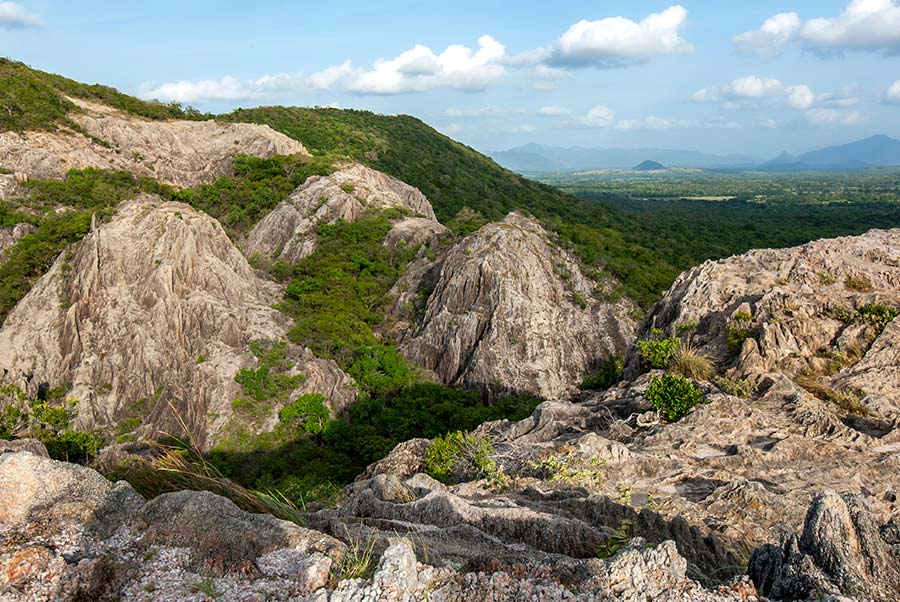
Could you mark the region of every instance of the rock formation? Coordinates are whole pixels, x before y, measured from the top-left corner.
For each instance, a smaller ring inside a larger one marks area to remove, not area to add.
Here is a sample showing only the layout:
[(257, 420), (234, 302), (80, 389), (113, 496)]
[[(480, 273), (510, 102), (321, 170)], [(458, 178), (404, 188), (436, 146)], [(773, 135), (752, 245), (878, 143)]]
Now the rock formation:
[(312, 253), (316, 247), (316, 229), (319, 224), (335, 222), (339, 220), (354, 221), (366, 211), (374, 209), (399, 209), (425, 219), (416, 221), (404, 221), (386, 242), (402, 240), (412, 243), (418, 240), (424, 241), (447, 230), (437, 223), (432, 207), (424, 195), (415, 188), (387, 175), (358, 164), (350, 164), (327, 176), (312, 176), (290, 196), (257, 224), (250, 233), (244, 247), (246, 256), (259, 255), (292, 263)]
[(0, 165), (35, 178), (56, 179), (63, 178), (69, 169), (93, 167), (123, 170), (178, 187), (188, 187), (210, 181), (231, 171), (231, 158), (236, 154), (266, 157), (276, 155), (307, 154), (305, 148), (298, 142), (263, 125), (218, 123), (214, 121), (153, 121), (127, 115), (106, 106), (70, 98), (81, 110), (69, 116), (84, 132), (0, 132)]
[(0, 228), (0, 263), (3, 263), (4, 252), (12, 247), (24, 236), (34, 231), (34, 226), (26, 223), (21, 223), (9, 228)]
[[(160, 429), (179, 429), (172, 422), (168, 402), (173, 400), (200, 443), (219, 432), (234, 415), (230, 403), (242, 394), (234, 378), (239, 369), (255, 367), (256, 360), (247, 347), (253, 340), (282, 341), (290, 321), (271, 306), (281, 298), (280, 286), (258, 276), (231, 242), (218, 222), (186, 205), (146, 195), (122, 204), (111, 222), (97, 225), (87, 237), (61, 256), (6, 319), (0, 334), (0, 373), (3, 381), (15, 383), (34, 394), (42, 387), (71, 383), (69, 395), (80, 400), (78, 423), (83, 428), (121, 424), (124, 419), (140, 419), (148, 436)], [(288, 359), (307, 380), (295, 394), (312, 390), (328, 395), (337, 410), (355, 398), (351, 380), (331, 361), (320, 361), (305, 349), (288, 348)]]
[[(328, 534), (264, 515), (247, 514), (226, 499), (207, 492), (186, 491), (163, 494), (147, 502), (123, 481), (113, 484), (92, 470), (23, 452), (0, 454), (0, 595), (11, 602), (138, 599), (154, 601), (216, 598), (228, 602), (242, 600), (291, 600), (309, 602), (372, 600), (391, 602), (426, 600), (453, 602), (477, 599), (511, 602), (524, 599), (557, 601), (622, 600), (633, 602), (734, 602), (752, 600), (753, 586), (743, 581), (708, 591), (686, 576), (687, 566), (670, 541), (650, 549), (635, 539), (609, 560), (547, 557), (547, 566), (498, 564), (483, 571), (460, 573), (453, 567), (435, 565), (418, 556), (414, 539), (397, 535), (373, 549), (377, 563), (372, 575), (354, 579), (345, 568), (360, 557), (353, 546), (366, 545), (345, 528), (341, 537), (350, 539), (349, 545)], [(564, 582), (555, 573), (562, 570), (569, 574)]]
[[(740, 377), (777, 371), (821, 385), (853, 391), (862, 397), (869, 393), (900, 400), (900, 374), (897, 359), (898, 324), (878, 323), (877, 316), (865, 312), (880, 305), (895, 310), (900, 289), (900, 229), (885, 231), (874, 230), (860, 236), (821, 240), (791, 249), (757, 250), (723, 260), (707, 262), (682, 274), (644, 322), (638, 337), (648, 337), (651, 327), (669, 330), (679, 324), (698, 323), (692, 341)], [(637, 356), (633, 353), (628, 372), (637, 373)]]
[[(505, 392), (525, 392), (551, 399), (571, 392), (586, 373), (608, 357), (623, 352), (633, 335), (632, 304), (625, 300), (613, 302), (603, 300), (597, 284), (585, 276), (575, 259), (555, 245), (537, 221), (514, 212), (498, 223), (489, 224), (455, 244), (432, 275), (435, 280), (419, 327), (403, 345), (404, 354), (414, 363), (436, 374), (443, 383), (481, 388), (493, 396)], [(423, 278), (407, 288), (407, 297), (422, 290), (425, 274), (414, 266), (409, 271)]]

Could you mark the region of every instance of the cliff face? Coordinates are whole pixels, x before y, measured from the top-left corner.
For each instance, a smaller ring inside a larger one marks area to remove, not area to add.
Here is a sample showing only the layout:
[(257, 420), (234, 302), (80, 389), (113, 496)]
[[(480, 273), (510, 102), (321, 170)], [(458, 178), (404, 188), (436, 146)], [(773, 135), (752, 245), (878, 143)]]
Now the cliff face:
[[(443, 383), (482, 388), (492, 395), (508, 392), (525, 392), (552, 399), (573, 391), (587, 371), (612, 355), (623, 352), (631, 339), (635, 324), (630, 316), (633, 306), (626, 300), (611, 302), (598, 298), (595, 283), (584, 276), (575, 259), (554, 245), (538, 222), (515, 212), (501, 222), (487, 225), (452, 247), (441, 263), (419, 327), (402, 346), (409, 360), (436, 374)], [(412, 275), (425, 276), (413, 267)]]
[[(432, 207), (425, 196), (415, 188), (382, 173), (353, 163), (327, 176), (312, 176), (285, 201), (281, 203), (252, 230), (244, 246), (245, 255), (251, 256), (256, 254), (290, 263), (295, 262), (312, 253), (316, 247), (316, 229), (319, 224), (335, 222), (339, 220), (354, 221), (366, 211), (374, 209), (400, 209), (427, 220), (420, 224), (409, 223), (399, 235), (428, 237), (428, 232), (446, 231), (436, 220)], [(419, 236), (413, 232), (426, 232)]]
[[(78, 422), (84, 428), (117, 424), (129, 418), (140, 418), (147, 435), (173, 427), (167, 401), (173, 401), (196, 436), (212, 440), (233, 415), (230, 403), (242, 394), (233, 376), (242, 368), (254, 368), (256, 361), (247, 346), (254, 340), (277, 341), (283, 339), (290, 320), (271, 307), (280, 299), (280, 287), (255, 273), (215, 220), (181, 203), (164, 202), (154, 196), (143, 196), (122, 204), (111, 222), (100, 225), (62, 256), (8, 316), (0, 333), (0, 373), (5, 381), (16, 383), (35, 393), (43, 383), (52, 387), (71, 382), (70, 395), (80, 401)], [(316, 360), (307, 350), (290, 348), (288, 354), (294, 371), (307, 377), (301, 391), (315, 390), (331, 397), (335, 408), (341, 408), (355, 397), (350, 380), (333, 362)]]
[(232, 158), (237, 153), (267, 158), (274, 155), (307, 154), (305, 148), (298, 142), (265, 126), (250, 124), (224, 124), (213, 121), (151, 121), (129, 116), (108, 107), (76, 99), (69, 99), (84, 111), (70, 115), (85, 133), (67, 132), (0, 132), (0, 166), (35, 178), (61, 179), (69, 169), (93, 167), (123, 170), (178, 187), (187, 187), (210, 181), (229, 172)]
[[(678, 324), (697, 322), (692, 341), (739, 377), (775, 372), (833, 388), (900, 399), (900, 371), (897, 360), (898, 325), (885, 310), (896, 310), (900, 291), (900, 230), (884, 231), (874, 230), (860, 236), (821, 240), (791, 249), (759, 250), (716, 262), (708, 262), (683, 273), (644, 322), (638, 337), (649, 337), (651, 328), (671, 329)], [(635, 353), (629, 368), (634, 372), (637, 360)]]

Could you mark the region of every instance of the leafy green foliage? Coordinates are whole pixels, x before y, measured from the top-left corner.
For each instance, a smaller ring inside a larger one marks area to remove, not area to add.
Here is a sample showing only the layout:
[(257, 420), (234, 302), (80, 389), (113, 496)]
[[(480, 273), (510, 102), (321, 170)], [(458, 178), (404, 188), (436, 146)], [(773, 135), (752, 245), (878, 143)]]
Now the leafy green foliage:
[(22, 63), (0, 57), (0, 131), (53, 130), (63, 126), (78, 130), (78, 126), (68, 117), (69, 113), (78, 111), (77, 106), (64, 97), (68, 96), (102, 103), (128, 113), (150, 119), (204, 119), (209, 117), (189, 107), (185, 108), (176, 103), (166, 104), (155, 102), (146, 102), (121, 93), (110, 87), (99, 85), (87, 85), (56, 75), (32, 69)]
[(289, 424), (298, 424), (304, 431), (314, 434), (321, 434), (329, 418), (329, 411), (326, 405), (327, 398), (320, 394), (311, 393), (303, 395), (293, 402), (280, 410), (279, 418), (282, 423)]
[(319, 226), (319, 245), (314, 253), (298, 262), (291, 271), (293, 278), (287, 287), (286, 296), (281, 308), (295, 319), (289, 335), (292, 341), (310, 347), (319, 357), (333, 358), (346, 369), (353, 363), (356, 351), (360, 347), (380, 345), (372, 330), (383, 318), (387, 292), (396, 281), (417, 249), (390, 249), (381, 243), (391, 227), (392, 211), (367, 214), (353, 223), (341, 222)]
[(622, 379), (623, 363), (621, 356), (612, 356), (603, 362), (597, 372), (585, 378), (579, 385), (579, 389), (584, 390), (604, 390), (617, 384)]
[(327, 157), (279, 156), (264, 159), (243, 155), (238, 155), (233, 158), (234, 175), (221, 177), (213, 183), (179, 191), (175, 198), (211, 215), (220, 221), (232, 238), (245, 234), (262, 218), (312, 175), (327, 175), (334, 170), (331, 159)]
[(862, 318), (871, 324), (880, 332), (892, 321), (897, 317), (900, 312), (896, 309), (882, 305), (872, 304), (868, 304), (859, 308), (859, 313)]
[(645, 393), (646, 399), (657, 408), (661, 417), (668, 422), (676, 422), (686, 415), (693, 406), (706, 402), (702, 392), (685, 377), (667, 373), (660, 377), (655, 375)]
[[(667, 338), (642, 340), (635, 342), (641, 354), (642, 358), (650, 368), (657, 369), (664, 369), (669, 367), (672, 362), (679, 345), (679, 340), (676, 336)], [(658, 331), (654, 331), (655, 336), (662, 334)]]
[(449, 484), (458, 483), (481, 478), (487, 478), (490, 484), (499, 486), (506, 482), (507, 478), (502, 469), (492, 458), (494, 451), (491, 442), (487, 439), (468, 433), (457, 431), (434, 439), (427, 450), (425, 462), (425, 472), (437, 480)]
[(634, 532), (634, 520), (629, 518), (623, 518), (614, 533), (598, 547), (597, 557), (601, 559), (609, 559), (616, 555), (620, 550), (626, 546), (632, 537)]
[(353, 362), (348, 369), (348, 373), (357, 383), (362, 391), (373, 397), (378, 397), (393, 394), (414, 384), (417, 380), (417, 376), (402, 356), (393, 347), (382, 345), (375, 346), (364, 346), (357, 349), (354, 355)]

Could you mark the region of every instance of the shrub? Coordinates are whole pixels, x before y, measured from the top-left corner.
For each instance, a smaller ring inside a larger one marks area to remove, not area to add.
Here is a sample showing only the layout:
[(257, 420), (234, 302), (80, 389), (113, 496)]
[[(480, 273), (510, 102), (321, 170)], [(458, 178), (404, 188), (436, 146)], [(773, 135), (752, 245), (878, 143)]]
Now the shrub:
[(651, 368), (660, 369), (668, 368), (672, 361), (675, 353), (679, 345), (679, 340), (675, 337), (671, 337), (659, 340), (643, 340), (636, 343), (639, 349), (643, 359)]
[(867, 278), (862, 276), (848, 276), (845, 281), (845, 288), (859, 292), (869, 292), (873, 290), (871, 281)]
[(689, 378), (708, 381), (715, 375), (715, 367), (713, 361), (699, 347), (683, 341), (680, 341), (674, 354), (671, 366), (673, 372)]
[(668, 422), (676, 422), (686, 415), (692, 407), (705, 402), (702, 392), (685, 377), (667, 373), (660, 377), (655, 375), (645, 393), (646, 399), (656, 407), (662, 418)]
[(747, 326), (747, 322), (742, 320), (729, 322), (726, 326), (726, 334), (728, 347), (733, 351), (739, 351), (742, 347), (745, 340), (753, 338), (754, 334), (751, 328)]
[(601, 470), (606, 464), (605, 460), (594, 456), (588, 460), (576, 456), (572, 447), (562, 449), (562, 454), (551, 452), (542, 455), (536, 460), (527, 462), (526, 466), (540, 478), (549, 482), (565, 484), (578, 487), (596, 487), (602, 483), (603, 477)]
[(503, 470), (491, 457), (494, 452), (493, 447), (488, 439), (457, 431), (435, 439), (430, 445), (426, 455), (425, 470), (427, 474), (444, 483), (457, 483), (480, 478), (486, 478), (491, 486), (505, 483), (507, 478)]
[(852, 322), (858, 314), (853, 308), (838, 304), (829, 306), (825, 310), (825, 314), (830, 317), (841, 322), (846, 323)]
[(602, 390), (607, 389), (615, 385), (621, 380), (623, 368), (623, 362), (621, 356), (612, 356), (603, 362), (600, 368), (596, 373), (586, 377), (579, 385), (579, 389), (584, 390)]
[(410, 367), (404, 358), (393, 347), (381, 345), (363, 346), (356, 350), (353, 361), (346, 372), (353, 377), (360, 389), (371, 397), (377, 397), (392, 394), (409, 387), (417, 381), (416, 374)]
[(321, 434), (329, 417), (329, 411), (326, 405), (327, 398), (321, 394), (311, 393), (301, 396), (295, 401), (281, 409), (278, 416), (282, 423), (297, 425), (305, 431), (314, 434)]
[(880, 332), (887, 326), (887, 324), (894, 320), (900, 312), (896, 309), (881, 305), (869, 304), (859, 308), (859, 314), (863, 319), (871, 324)]
[(723, 393), (737, 397), (746, 398), (752, 397), (756, 391), (756, 387), (748, 380), (744, 379), (738, 380), (725, 377), (714, 377), (713, 384), (720, 389)]

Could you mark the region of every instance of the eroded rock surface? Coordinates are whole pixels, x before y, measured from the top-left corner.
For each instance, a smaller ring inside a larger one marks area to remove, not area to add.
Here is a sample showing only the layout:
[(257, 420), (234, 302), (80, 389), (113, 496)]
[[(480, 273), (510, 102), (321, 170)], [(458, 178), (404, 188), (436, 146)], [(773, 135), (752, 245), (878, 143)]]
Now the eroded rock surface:
[(608, 302), (595, 295), (597, 284), (585, 276), (574, 258), (554, 245), (537, 221), (514, 212), (498, 223), (489, 224), (454, 245), (442, 261), (419, 328), (403, 344), (403, 351), (412, 362), (434, 373), (443, 383), (480, 388), (493, 395), (509, 392), (525, 392), (551, 399), (572, 392), (585, 373), (612, 355), (623, 352), (633, 335), (634, 323), (630, 316), (633, 306), (626, 300)]
[[(200, 443), (219, 432), (235, 415), (230, 403), (242, 394), (234, 378), (241, 368), (255, 368), (256, 360), (248, 348), (251, 341), (282, 341), (290, 320), (272, 307), (282, 296), (279, 286), (259, 276), (230, 241), (218, 222), (186, 205), (146, 195), (122, 204), (111, 222), (95, 226), (86, 238), (63, 254), (8, 316), (0, 333), (0, 376), (35, 395), (40, 387), (72, 383), (69, 395), (79, 400), (78, 426), (86, 428), (119, 424), (128, 419), (139, 419), (148, 435), (180, 431), (169, 406), (172, 401)], [(331, 398), (335, 410), (354, 400), (352, 381), (331, 361), (318, 360), (307, 350), (289, 347), (286, 353), (294, 371), (306, 375), (306, 381), (294, 394), (316, 390)]]
[[(751, 251), (743, 255), (705, 263), (683, 273), (643, 323), (639, 337), (649, 336), (651, 328), (671, 329), (678, 324), (698, 323), (692, 339), (703, 351), (723, 364), (732, 366), (735, 375), (743, 377), (775, 371), (864, 396), (870, 394), (900, 400), (900, 372), (898, 368), (898, 324), (881, 324), (865, 309), (881, 306), (897, 310), (900, 297), (900, 229), (874, 230), (860, 236), (818, 240), (797, 248)], [(633, 353), (628, 372), (636, 374), (637, 356)]]
[[(743, 580), (709, 591), (687, 576), (687, 564), (670, 541), (649, 549), (641, 539), (632, 540), (608, 560), (544, 556), (543, 563), (495, 564), (480, 571), (460, 573), (456, 567), (431, 561), (413, 537), (394, 536), (368, 544), (352, 535), (353, 524), (345, 526), (344, 537), (351, 540), (350, 546), (325, 533), (267, 516), (245, 513), (227, 499), (205, 492), (187, 491), (163, 494), (147, 502), (123, 481), (113, 484), (89, 469), (21, 452), (0, 454), (0, 597), (11, 602), (138, 599), (153, 601), (186, 600), (294, 600), (312, 602), (378, 600), (383, 602), (492, 600), (510, 602), (526, 599), (545, 600), (703, 602), (747, 601), (755, 599), (752, 585)], [(359, 544), (373, 551), (374, 571), (361, 578), (347, 578), (344, 559), (354, 561)]]
[(177, 187), (187, 187), (210, 181), (230, 171), (232, 157), (238, 153), (266, 158), (275, 155), (308, 154), (302, 144), (264, 125), (219, 123), (214, 121), (153, 121), (127, 115), (105, 106), (77, 99), (69, 99), (83, 110), (69, 115), (86, 134), (71, 132), (0, 132), (0, 165), (35, 178), (62, 179), (69, 169), (92, 167), (125, 170), (137, 175), (147, 176)]
[(12, 247), (27, 234), (34, 232), (35, 229), (33, 225), (26, 223), (20, 223), (11, 228), (0, 228), (0, 264), (3, 264), (5, 252)]
[(329, 175), (311, 177), (286, 200), (281, 203), (255, 226), (248, 236), (244, 249), (246, 256), (259, 255), (292, 263), (310, 254), (315, 250), (317, 241), (316, 229), (319, 224), (335, 222), (339, 220), (354, 221), (368, 210), (383, 209), (400, 209), (425, 219), (425, 222), (406, 222), (397, 232), (390, 235), (387, 242), (404, 239), (412, 244), (419, 238), (422, 242), (447, 231), (436, 220), (431, 204), (419, 190), (385, 174), (357, 164), (350, 164)]

